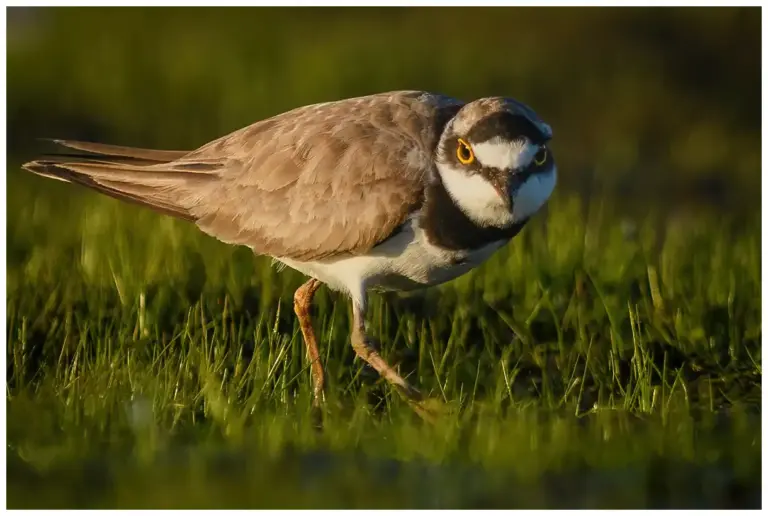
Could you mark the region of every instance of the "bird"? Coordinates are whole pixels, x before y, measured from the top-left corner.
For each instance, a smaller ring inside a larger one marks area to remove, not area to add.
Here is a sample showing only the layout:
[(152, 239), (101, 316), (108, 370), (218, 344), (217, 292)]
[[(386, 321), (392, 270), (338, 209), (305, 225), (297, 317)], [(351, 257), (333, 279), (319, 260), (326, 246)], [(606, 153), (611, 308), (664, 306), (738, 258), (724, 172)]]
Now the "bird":
[(305, 105), (256, 122), (189, 151), (156, 150), (71, 140), (52, 140), (69, 151), (26, 162), (22, 168), (38, 175), (72, 183), (194, 223), (203, 232), (227, 244), (245, 246), (309, 277), (295, 292), (293, 302), (308, 357), (314, 408), (324, 403), (325, 377), (310, 312), (315, 293), (322, 284), (349, 297), (352, 310), (350, 341), (355, 353), (418, 409), (426, 406), (425, 396), (382, 358), (366, 327), (367, 295), (372, 291), (408, 292), (445, 283), (476, 268), (511, 240), (548, 201), (557, 183), (557, 168), (550, 147), (552, 129), (527, 104), (507, 96), (486, 97), (466, 102), (446, 95), (424, 91), (400, 90)]

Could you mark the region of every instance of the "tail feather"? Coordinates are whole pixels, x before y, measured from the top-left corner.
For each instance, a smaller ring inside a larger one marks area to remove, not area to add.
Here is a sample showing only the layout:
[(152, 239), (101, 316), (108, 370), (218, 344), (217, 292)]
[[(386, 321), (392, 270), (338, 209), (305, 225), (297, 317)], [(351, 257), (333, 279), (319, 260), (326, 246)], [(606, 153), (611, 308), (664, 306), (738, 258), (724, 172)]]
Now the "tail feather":
[(53, 139), (53, 142), (64, 147), (87, 152), (104, 156), (132, 158), (160, 163), (173, 161), (181, 158), (189, 152), (187, 151), (177, 151), (146, 149), (105, 144), (72, 140)]
[(139, 204), (163, 213), (187, 220), (195, 220), (190, 211), (190, 200), (196, 198), (195, 190), (217, 177), (217, 167), (207, 163), (195, 168), (195, 163), (173, 163), (187, 153), (182, 151), (160, 151), (74, 141), (53, 140), (64, 146), (93, 154), (68, 154), (52, 155), (21, 165), (24, 169), (41, 176), (82, 185), (118, 199)]

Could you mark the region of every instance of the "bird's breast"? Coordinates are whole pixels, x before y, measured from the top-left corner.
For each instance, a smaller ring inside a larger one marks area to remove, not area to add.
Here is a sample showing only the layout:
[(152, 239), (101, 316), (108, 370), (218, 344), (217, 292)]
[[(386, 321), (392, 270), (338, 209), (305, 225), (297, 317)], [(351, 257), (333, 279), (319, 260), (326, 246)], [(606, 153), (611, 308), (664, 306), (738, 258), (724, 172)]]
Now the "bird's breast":
[(366, 290), (383, 290), (406, 291), (437, 285), (459, 277), (485, 262), (492, 254), (506, 243), (507, 239), (494, 241), (473, 249), (447, 249), (432, 243), (419, 223), (419, 218), (414, 216), (407, 221), (396, 234), (364, 254), (309, 262), (302, 262), (286, 259), (278, 259), (291, 267), (318, 279), (332, 288), (347, 292), (354, 298), (360, 298)]
[(365, 258), (368, 263), (365, 283), (367, 288), (391, 290), (409, 290), (436, 285), (455, 279), (483, 263), (497, 250), (506, 243), (507, 239), (492, 241), (473, 249), (449, 249), (434, 244), (428, 237), (425, 229), (419, 225), (419, 219), (415, 217), (408, 221), (397, 235), (373, 249), (369, 256)]

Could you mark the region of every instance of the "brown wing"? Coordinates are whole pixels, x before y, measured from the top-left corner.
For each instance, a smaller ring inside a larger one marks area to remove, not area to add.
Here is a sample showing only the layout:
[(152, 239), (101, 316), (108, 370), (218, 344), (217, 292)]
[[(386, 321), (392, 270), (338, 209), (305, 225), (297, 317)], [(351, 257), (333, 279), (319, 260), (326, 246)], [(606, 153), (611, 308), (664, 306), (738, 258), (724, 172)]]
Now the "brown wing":
[(117, 198), (142, 204), (167, 214), (194, 221), (205, 232), (227, 243), (247, 245), (260, 254), (304, 260), (365, 252), (388, 237), (421, 201), (425, 176), (432, 171), (432, 155), (444, 123), (463, 105), (454, 99), (420, 92), (393, 92), (303, 107), (248, 126), (191, 152), (138, 149), (83, 142), (57, 141), (62, 145), (94, 155), (66, 155), (25, 163), (24, 168), (40, 175), (77, 183)]
[(387, 238), (422, 201), (424, 178), (432, 169), (431, 156), (443, 125), (460, 106), (459, 101), (417, 92), (394, 92), (300, 108), (252, 125), (191, 152), (175, 164), (221, 163), (220, 179), (200, 193), (199, 202), (189, 208), (203, 231), (225, 242), (250, 246), (258, 253), (300, 260), (308, 260), (366, 251)]

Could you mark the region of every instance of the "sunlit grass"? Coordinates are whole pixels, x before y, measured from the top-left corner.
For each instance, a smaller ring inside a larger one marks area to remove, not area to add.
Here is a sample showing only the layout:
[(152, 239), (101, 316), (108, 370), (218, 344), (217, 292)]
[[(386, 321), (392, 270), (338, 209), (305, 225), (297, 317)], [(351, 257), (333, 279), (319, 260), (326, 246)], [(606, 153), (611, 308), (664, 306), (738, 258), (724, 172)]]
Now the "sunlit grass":
[[(191, 225), (56, 183), (40, 191), (38, 178), (12, 176), (9, 188), (7, 327), (7, 377), (9, 500), (11, 506), (234, 507), (460, 507), (679, 506), (750, 505), (759, 489), (761, 363), (760, 237), (758, 217), (730, 221), (709, 213), (677, 214), (645, 213), (632, 219), (604, 201), (587, 205), (562, 193), (515, 241), (479, 269), (447, 285), (406, 298), (372, 296), (370, 323), (386, 358), (443, 405), (437, 425), (424, 425), (403, 401), (355, 358), (347, 337), (351, 314), (346, 299), (322, 289), (317, 297), (315, 322), (328, 379), (323, 430), (317, 430), (310, 413), (310, 374), (290, 298), (303, 277), (292, 271), (277, 272), (269, 260), (206, 238)], [(581, 487), (560, 498), (552, 497), (570, 482)]]

